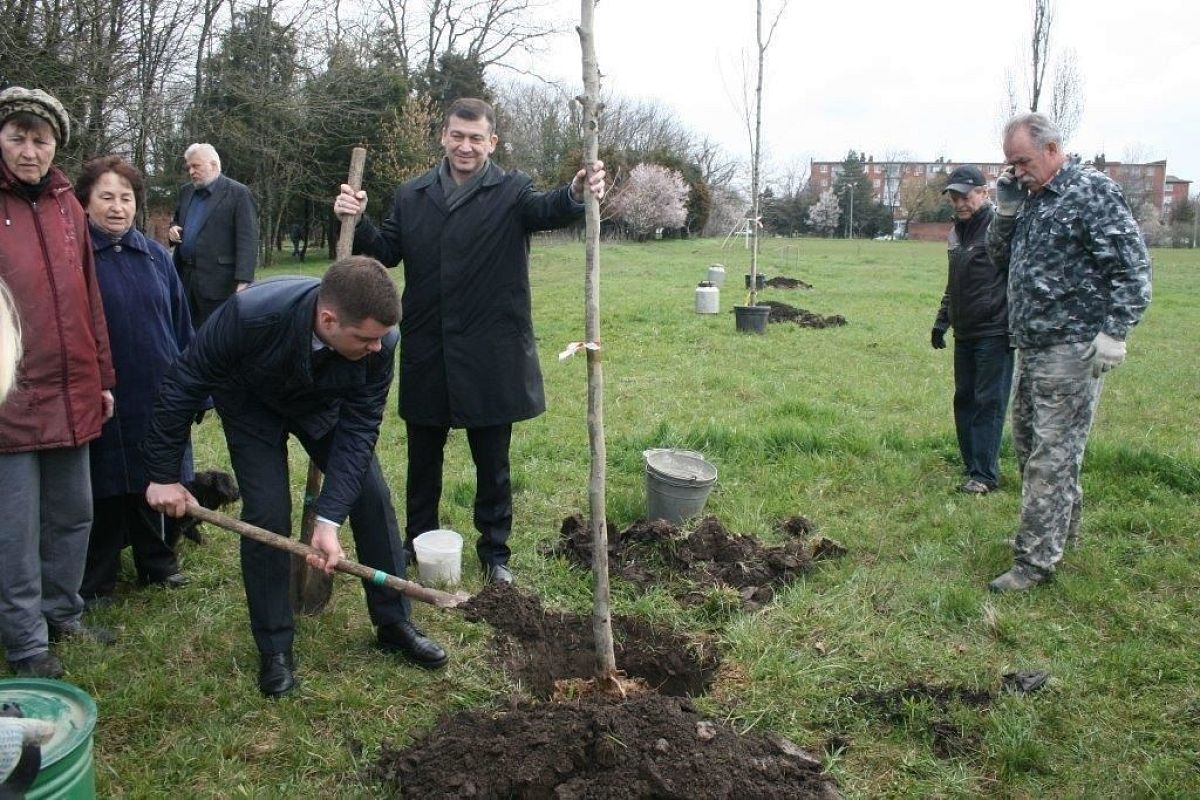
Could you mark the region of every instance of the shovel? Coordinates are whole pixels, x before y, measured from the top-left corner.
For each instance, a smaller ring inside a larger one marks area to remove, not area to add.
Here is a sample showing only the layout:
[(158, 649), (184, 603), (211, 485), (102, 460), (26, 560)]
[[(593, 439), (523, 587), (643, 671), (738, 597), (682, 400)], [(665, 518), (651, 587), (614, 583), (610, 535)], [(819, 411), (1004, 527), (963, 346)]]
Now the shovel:
[[(293, 557), (291, 566), (290, 587), (290, 601), (294, 612), (306, 615), (316, 615), (322, 612), (330, 600), (332, 592), (332, 576), (308, 566), (303, 557)], [(305, 487), (300, 539), (301, 544), (307, 545), (311, 543), (316, 519), (315, 504), (322, 487), (322, 472), (310, 459)], [(337, 260), (351, 255), (356, 217), (346, 214), (341, 220), (340, 233), (335, 252)], [(366, 154), (365, 147), (353, 147), (347, 183), (357, 190), (361, 188)]]
[[(385, 586), (409, 597), (442, 608), (454, 608), (471, 598), (466, 592), (451, 593), (431, 588), (346, 559), (340, 559), (335, 566), (335, 570), (347, 573), (379, 586)], [(185, 511), (188, 515), (245, 537), (292, 554), (294, 559), (306, 564), (306, 556), (319, 553), (312, 547), (223, 514), (197, 505), (189, 505)], [(332, 583), (332, 578), (319, 570), (311, 570), (318, 572)]]

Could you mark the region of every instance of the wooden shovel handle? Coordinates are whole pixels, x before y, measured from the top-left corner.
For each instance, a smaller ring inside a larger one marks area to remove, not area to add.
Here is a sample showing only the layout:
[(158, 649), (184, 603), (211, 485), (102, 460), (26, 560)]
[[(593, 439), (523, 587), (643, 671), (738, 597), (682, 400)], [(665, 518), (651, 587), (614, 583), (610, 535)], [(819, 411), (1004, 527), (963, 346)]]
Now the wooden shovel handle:
[[(454, 608), (470, 598), (465, 592), (450, 593), (424, 586), (358, 563), (347, 559), (340, 559), (334, 568), (380, 586), (385, 586), (412, 598), (442, 608)], [(312, 547), (210, 509), (190, 504), (187, 509), (188, 515), (245, 537), (301, 557), (318, 553)]]
[[(336, 258), (340, 260), (351, 255), (354, 236), (354, 230), (357, 223), (357, 216), (347, 214), (340, 217), (341, 221), (340, 233), (336, 248)], [(366, 149), (362, 147), (355, 147), (352, 151), (349, 173), (347, 183), (356, 191), (361, 190), (366, 154)]]

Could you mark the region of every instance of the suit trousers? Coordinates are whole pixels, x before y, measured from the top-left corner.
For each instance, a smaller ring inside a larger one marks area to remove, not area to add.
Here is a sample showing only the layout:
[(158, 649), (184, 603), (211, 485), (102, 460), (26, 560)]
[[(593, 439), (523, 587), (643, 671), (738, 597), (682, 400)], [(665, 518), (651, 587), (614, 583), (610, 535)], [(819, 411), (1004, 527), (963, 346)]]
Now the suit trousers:
[(131, 493), (96, 499), (93, 505), (93, 524), (89, 539), (86, 564), (80, 594), (86, 599), (113, 595), (120, 571), (121, 552), (126, 543), (130, 545), (139, 582), (146, 584), (160, 582), (179, 571), (175, 552), (169, 543), (177, 538), (174, 533), (178, 521), (151, 509), (146, 503), (144, 495)]
[[(480, 535), (476, 548), (479, 561), (485, 568), (492, 565), (507, 564), (511, 553), (507, 541), (511, 533), (513, 509), (509, 459), (512, 424), (465, 429), (476, 470), (476, 487), (473, 522)], [(406, 485), (407, 502), (406, 545), (411, 549), (413, 539), (421, 533), (440, 528), (439, 513), (445, 445), (449, 430), (449, 426), (429, 426), (407, 423), (408, 469)]]
[[(335, 435), (335, 430), (316, 440), (286, 419), (263, 407), (248, 403), (235, 414), (223, 414), (219, 396), (217, 404), (243, 504), (241, 520), (284, 536), (291, 536), (292, 520), (287, 445), (288, 434), (294, 434), (313, 461), (324, 471)], [(242, 537), (240, 555), (252, 633), (260, 653), (271, 654), (291, 651), (295, 622), (289, 598), (291, 554)], [(373, 456), (362, 482), (361, 491), (349, 515), (358, 562), (400, 577), (406, 574), (406, 553), (399, 537), (399, 527), (389, 491), (377, 458)], [(393, 590), (363, 581), (370, 621), (376, 626), (395, 624), (410, 617), (409, 599)]]
[(0, 635), (9, 661), (16, 661), (48, 651), (48, 624), (67, 628), (78, 622), (84, 609), (79, 593), (92, 521), (91, 483), (88, 445), (71, 448), (58, 448), (0, 455)]
[(201, 295), (198, 291), (196, 285), (196, 267), (182, 269), (181, 277), (193, 324), (194, 329), (198, 330), (201, 326), (228, 298), (212, 299)]

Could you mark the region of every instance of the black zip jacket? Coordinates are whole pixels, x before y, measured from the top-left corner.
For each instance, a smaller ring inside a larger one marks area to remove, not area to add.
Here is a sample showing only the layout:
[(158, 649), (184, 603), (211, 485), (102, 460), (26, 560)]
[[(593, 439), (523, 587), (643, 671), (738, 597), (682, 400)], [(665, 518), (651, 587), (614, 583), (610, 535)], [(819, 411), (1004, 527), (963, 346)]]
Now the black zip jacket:
[(986, 233), (994, 213), (992, 205), (987, 203), (967, 221), (956, 220), (948, 238), (948, 276), (946, 288), (934, 324), (934, 329), (944, 331), (952, 327), (956, 338), (964, 340), (1007, 335), (1007, 269), (995, 266), (987, 254)]
[(400, 336), (394, 328), (383, 338), (382, 349), (355, 362), (333, 354), (323, 368), (314, 372), (312, 343), (314, 315), (320, 281), (314, 278), (282, 277), (260, 282), (229, 298), (206, 322), (163, 380), (142, 450), (148, 480), (161, 484), (179, 481), (180, 458), (192, 420), (211, 392), (220, 415), (253, 415), (260, 423), (263, 438), (282, 441), (289, 430), (299, 429), (315, 440), (333, 432), (323, 489), (315, 505), (317, 515), (341, 524), (359, 495), (362, 481), (372, 458), (394, 372), (394, 359)]

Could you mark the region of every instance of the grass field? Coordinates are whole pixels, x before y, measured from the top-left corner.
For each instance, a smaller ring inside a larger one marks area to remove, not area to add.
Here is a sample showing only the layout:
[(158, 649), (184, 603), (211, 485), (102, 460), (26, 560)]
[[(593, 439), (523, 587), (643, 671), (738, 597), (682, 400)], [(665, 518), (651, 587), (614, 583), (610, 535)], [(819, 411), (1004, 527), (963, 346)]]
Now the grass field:
[[(1200, 797), (1200, 547), (1197, 537), (1200, 455), (1196, 418), (1200, 381), (1200, 256), (1194, 251), (1156, 251), (1154, 304), (1130, 340), (1129, 361), (1108, 377), (1085, 463), (1083, 547), (1068, 554), (1053, 583), (1021, 596), (988, 596), (985, 583), (1008, 566), (1020, 487), (1006, 433), (1002, 491), (981, 499), (954, 492), (960, 477), (951, 413), (951, 350), (931, 351), (927, 338), (945, 280), (945, 246), (912, 242), (766, 241), (761, 270), (809, 280), (814, 290), (766, 291), (762, 297), (849, 319), (848, 327), (815, 331), (774, 324), (763, 338), (738, 335), (731, 314), (694, 315), (693, 289), (713, 261), (728, 266), (721, 311), (738, 301), (746, 254), (711, 240), (606, 245), (602, 253), (609, 518), (624, 528), (644, 511), (641, 450), (656, 445), (702, 450), (721, 474), (707, 507), (732, 530), (774, 541), (773, 521), (800, 512), (850, 551), (779, 594), (775, 603), (755, 615), (679, 606), (669, 595), (615, 586), (616, 609), (717, 639), (725, 661), (720, 681), (700, 705), (744, 730), (775, 730), (812, 749), (839, 736), (827, 759), (848, 797)], [(96, 620), (121, 627), (122, 639), (113, 649), (77, 643), (62, 650), (71, 677), (99, 701), (96, 758), (101, 797), (371, 797), (385, 790), (362, 774), (386, 739), (403, 745), (448, 712), (501, 701), (514, 688), (488, 663), (488, 630), (450, 613), (419, 607), (416, 620), (453, 652), (451, 666), (436, 675), (403, 666), (370, 648), (372, 634), (356, 582), (340, 579), (331, 611), (299, 623), (296, 647), (302, 689), (281, 703), (260, 698), (233, 535), (211, 529), (207, 546), (186, 548), (182, 563), (194, 582), (183, 591), (131, 591)], [(515, 567), (519, 582), (552, 606), (584, 612), (590, 605), (590, 578), (536, 553), (555, 538), (562, 517), (586, 510), (588, 462), (584, 360), (556, 361), (562, 345), (582, 337), (582, 245), (535, 242), (533, 256), (535, 314), (550, 411), (514, 429)], [(988, 708), (907, 699), (889, 714), (849, 699), (853, 694), (923, 684), (997, 691), (1003, 672), (1045, 669), (1052, 681), (1038, 694), (998, 696)], [(471, 554), (473, 477), (464, 437), (456, 433), (448, 446), (443, 524), (468, 534), (467, 589), (479, 588)], [(392, 410), (378, 449), (403, 516), (404, 428)], [(210, 419), (197, 432), (197, 467), (227, 466), (220, 427)], [(950, 758), (938, 754), (936, 731), (951, 730), (966, 746)], [(299, 494), (304, 461), (296, 450), (292, 478)]]

